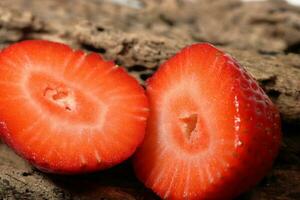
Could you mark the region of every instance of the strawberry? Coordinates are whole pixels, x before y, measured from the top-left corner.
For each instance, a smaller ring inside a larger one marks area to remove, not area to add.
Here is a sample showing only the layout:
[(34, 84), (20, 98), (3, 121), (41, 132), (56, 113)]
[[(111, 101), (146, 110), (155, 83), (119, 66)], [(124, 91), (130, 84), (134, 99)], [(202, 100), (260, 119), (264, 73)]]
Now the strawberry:
[(48, 41), (35, 40), (21, 42), (10, 46), (1, 52), (0, 57), (0, 134), (3, 140), (19, 154), (41, 170), (50, 172), (70, 174), (88, 172), (107, 168), (117, 164), (128, 158), (143, 140), (148, 112), (148, 102), (143, 90), (134, 78), (128, 75), (124, 69), (119, 67), (112, 62), (106, 62), (96, 53), (87, 54), (79, 50), (75, 51), (66, 45)]
[(279, 113), (276, 108), (254, 79), (231, 57), (208, 44), (195, 44), (184, 49), (161, 66), (158, 70), (147, 82), (147, 93), (150, 105), (150, 114), (147, 125), (145, 139), (134, 157), (134, 168), (139, 179), (161, 197), (167, 199), (229, 199), (235, 197), (257, 183), (270, 168), (279, 148), (281, 138)]

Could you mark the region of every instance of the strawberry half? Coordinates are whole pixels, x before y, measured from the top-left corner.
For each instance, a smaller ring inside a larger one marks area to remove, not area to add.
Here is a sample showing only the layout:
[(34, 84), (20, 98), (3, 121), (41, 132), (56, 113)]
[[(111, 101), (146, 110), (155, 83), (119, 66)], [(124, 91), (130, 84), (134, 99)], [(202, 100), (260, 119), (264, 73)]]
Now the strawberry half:
[(280, 121), (278, 111), (257, 83), (234, 59), (208, 44), (196, 44), (186, 48), (162, 65), (154, 75), (147, 83), (147, 93), (150, 105), (150, 113), (144, 142), (138, 150), (134, 159), (134, 165), (137, 176), (148, 187), (155, 191), (160, 197), (168, 199), (229, 199), (235, 197), (257, 183), (270, 168), (279, 148), (281, 136), (280, 131)]
[(133, 153), (144, 137), (148, 107), (147, 99), (142, 88), (135, 79), (128, 75), (124, 69), (117, 66), (112, 62), (106, 62), (96, 53), (87, 54), (81, 51), (75, 51), (65, 45), (53, 42), (38, 40), (21, 42), (10, 46), (0, 53), (0, 134), (4, 141), (19, 154), (41, 170), (59, 173), (74, 173), (89, 172), (110, 167), (117, 164), (126, 159)]

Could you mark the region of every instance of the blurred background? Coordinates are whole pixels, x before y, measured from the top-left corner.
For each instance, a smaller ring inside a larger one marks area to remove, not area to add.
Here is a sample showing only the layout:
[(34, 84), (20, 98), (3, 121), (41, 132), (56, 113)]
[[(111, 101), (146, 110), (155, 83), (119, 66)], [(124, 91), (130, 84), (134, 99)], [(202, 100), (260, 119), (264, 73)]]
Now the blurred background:
[[(129, 33), (133, 33), (144, 32), (159, 36), (163, 35), (170, 39), (188, 41), (208, 41), (220, 45), (229, 45), (241, 49), (250, 48), (270, 53), (283, 51), (286, 52), (299, 52), (299, 45), (300, 39), (299, 28), (300, 24), (299, 11), (300, 8), (294, 5), (300, 4), (300, 0), (289, 0), (290, 4), (282, 0), (176, 0), (153, 0), (149, 1), (129, 0), (46, 0), (42, 1), (34, 0), (1, 0), (1, 22), (2, 26), (7, 27), (8, 35), (2, 27), (0, 41), (4, 43), (34, 37), (37, 33), (41, 36), (59, 40), (63, 40), (62, 35), (67, 39), (68, 35), (73, 36), (80, 32), (76, 26), (85, 21), (106, 29), (113, 29)], [(25, 29), (26, 35), (17, 34), (17, 29)], [(9, 9), (16, 11), (9, 14)]]
[[(12, 43), (28, 39), (46, 39), (66, 43), (76, 48), (101, 53), (105, 59), (113, 60), (118, 64), (123, 66), (142, 83), (155, 71), (160, 64), (186, 45), (197, 42), (209, 42), (231, 54), (255, 77), (280, 110), (284, 137), (281, 151), (276, 161), (273, 169), (261, 183), (252, 190), (238, 198), (251, 200), (262, 199), (285, 199), (300, 199), (300, 61), (300, 0), (166, 0), (9, 0), (0, 0), (0, 49)], [(12, 152), (0, 142), (0, 199), (158, 199), (155, 195), (135, 179), (129, 161), (110, 170), (89, 175), (68, 177), (43, 174), (30, 166)]]

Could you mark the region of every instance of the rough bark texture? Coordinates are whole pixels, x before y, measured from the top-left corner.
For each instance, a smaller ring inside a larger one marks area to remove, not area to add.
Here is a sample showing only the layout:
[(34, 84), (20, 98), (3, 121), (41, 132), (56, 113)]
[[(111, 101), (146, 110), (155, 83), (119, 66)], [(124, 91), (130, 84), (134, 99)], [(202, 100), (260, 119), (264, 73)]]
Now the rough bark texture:
[[(42, 0), (1, 0), (0, 5), (0, 48), (24, 39), (46, 39), (68, 43), (74, 47), (101, 53), (107, 59), (113, 60), (124, 67), (143, 84), (145, 79), (151, 75), (160, 64), (186, 45), (196, 42), (211, 42), (232, 55), (254, 76), (279, 108), (282, 117), (283, 131), (283, 146), (273, 169), (260, 184), (246, 194), (237, 199), (296, 199), (300, 197), (300, 58), (300, 8), (292, 7), (281, 1), (245, 3), (235, 0), (224, 1), (220, 0), (174, 0), (132, 1), (131, 6), (121, 5), (99, 0)], [(158, 199), (155, 195), (144, 187), (135, 178), (129, 161), (110, 170), (87, 175), (75, 176), (61, 176), (45, 174), (33, 168), (0, 142), (0, 199)]]

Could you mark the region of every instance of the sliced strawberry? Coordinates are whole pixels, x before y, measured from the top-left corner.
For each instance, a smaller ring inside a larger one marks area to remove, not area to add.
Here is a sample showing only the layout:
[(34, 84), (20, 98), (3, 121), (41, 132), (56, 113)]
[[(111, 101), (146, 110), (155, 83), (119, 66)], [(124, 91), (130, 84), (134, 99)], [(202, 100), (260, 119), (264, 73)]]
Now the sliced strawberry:
[(49, 172), (66, 173), (77, 173), (93, 171), (110, 167), (128, 158), (142, 141), (144, 135), (148, 110), (147, 100), (142, 87), (138, 85), (137, 81), (126, 73), (124, 69), (117, 66), (113, 63), (104, 61), (97, 53), (87, 54), (81, 51), (74, 51), (66, 45), (47, 41), (36, 40), (17, 43), (3, 50), (0, 56), (0, 119), (1, 129), (0, 134), (5, 142), (9, 144), (15, 151), (39, 168)]
[(148, 79), (147, 92), (150, 104), (150, 113), (144, 142), (138, 150), (134, 159), (134, 166), (138, 178), (163, 198), (172, 199), (231, 199), (258, 182), (270, 168), (278, 150), (281, 136), (280, 131), (280, 123), (278, 111), (257, 83), (234, 59), (208, 44), (197, 44), (186, 48), (162, 65), (152, 78)]

